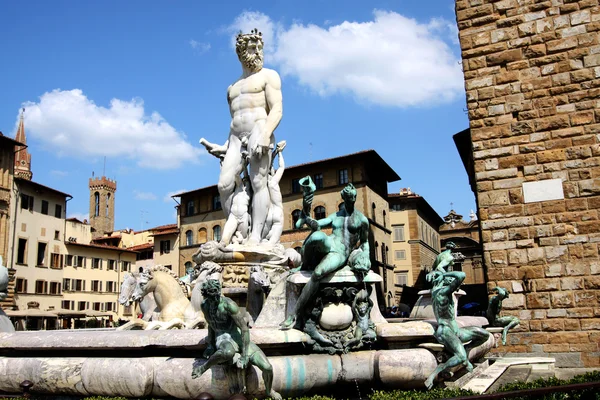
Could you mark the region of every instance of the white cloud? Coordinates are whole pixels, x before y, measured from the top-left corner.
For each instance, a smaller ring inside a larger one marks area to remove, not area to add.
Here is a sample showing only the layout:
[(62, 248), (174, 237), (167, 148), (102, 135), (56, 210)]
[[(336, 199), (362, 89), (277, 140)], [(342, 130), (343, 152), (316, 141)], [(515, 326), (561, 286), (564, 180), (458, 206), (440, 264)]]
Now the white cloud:
[(134, 99), (130, 101), (112, 99), (108, 108), (97, 105), (78, 88), (68, 91), (56, 90), (41, 95), (39, 102), (29, 102), (25, 104), (25, 124), (28, 134), (44, 143), (61, 155), (69, 155), (81, 158), (100, 156), (126, 158), (137, 161), (138, 166), (157, 169), (177, 168), (184, 164), (197, 162), (200, 155), (206, 153), (187, 142), (185, 134), (175, 129), (156, 112), (147, 115), (142, 99)]
[(84, 213), (74, 212), (68, 214), (67, 218), (75, 218), (82, 222), (86, 219), (89, 223), (89, 213)]
[(50, 174), (56, 177), (64, 177), (68, 175), (68, 173), (67, 171), (57, 170), (52, 170), (51, 169)]
[(195, 50), (197, 54), (203, 54), (209, 51), (211, 47), (210, 43), (202, 42), (197, 41), (193, 39), (189, 41), (190, 46)]
[(345, 22), (325, 27), (310, 24), (294, 23), (287, 27), (275, 23), (266, 15), (259, 12), (244, 12), (237, 17), (227, 30), (231, 33), (242, 29), (245, 33), (256, 26), (265, 36), (265, 50), (269, 45), (272, 50), (266, 52), (266, 65), (274, 64), (282, 75), (296, 78), (298, 82), (322, 96), (327, 96), (338, 93), (349, 94), (361, 102), (400, 107), (429, 105), (452, 100), (464, 93), (464, 82), (458, 56), (452, 52), (450, 43), (456, 31), (451, 22), (437, 17), (423, 23), (394, 12), (375, 10), (371, 22)]
[(173, 195), (189, 191), (188, 189), (181, 189), (179, 190), (171, 191), (164, 195), (166, 196), (163, 197), (163, 201), (167, 203), (171, 203), (175, 200), (172, 197)]
[(154, 194), (150, 192), (144, 192), (136, 190), (133, 191), (135, 199), (140, 200), (156, 200), (157, 198), (158, 197)]

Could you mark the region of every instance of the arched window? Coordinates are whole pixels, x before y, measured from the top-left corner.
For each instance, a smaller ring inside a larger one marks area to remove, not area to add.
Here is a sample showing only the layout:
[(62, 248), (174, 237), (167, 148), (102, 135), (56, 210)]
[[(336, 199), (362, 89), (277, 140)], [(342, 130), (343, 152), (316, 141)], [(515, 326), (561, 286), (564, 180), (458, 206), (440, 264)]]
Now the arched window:
[(319, 220), (320, 219), (324, 219), (326, 216), (326, 211), (325, 207), (321, 206), (319, 206), (314, 209), (314, 213), (315, 219)]
[(292, 229), (294, 229), (297, 222), (301, 215), (301, 210), (297, 209), (292, 212)]
[(383, 210), (383, 225), (385, 229), (386, 227), (386, 212), (387, 211)]
[(221, 227), (218, 225), (217, 225), (213, 227), (213, 240), (217, 241), (221, 241)]
[(376, 206), (374, 202), (372, 204), (372, 218), (375, 223), (376, 221)]
[(387, 264), (386, 255), (386, 250), (385, 245), (382, 245), (381, 250), (382, 262), (384, 265)]
[(186, 246), (189, 246), (193, 245), (193, 233), (191, 230), (187, 230), (185, 234), (186, 236)]
[(200, 228), (198, 231), (198, 243), (202, 244), (207, 242), (207, 232), (206, 228)]
[(375, 245), (375, 249), (374, 254), (375, 256), (375, 260), (378, 261), (378, 254), (379, 248), (379, 244), (376, 240)]
[(109, 210), (110, 198), (111, 196), (109, 192), (106, 196), (106, 217), (109, 217)]
[(99, 216), (100, 210), (100, 196), (99, 192), (95, 192), (94, 195), (94, 200), (95, 204), (94, 209), (94, 216)]
[(187, 261), (184, 265), (185, 265), (185, 273), (188, 275), (192, 273), (194, 268), (192, 263), (191, 261)]

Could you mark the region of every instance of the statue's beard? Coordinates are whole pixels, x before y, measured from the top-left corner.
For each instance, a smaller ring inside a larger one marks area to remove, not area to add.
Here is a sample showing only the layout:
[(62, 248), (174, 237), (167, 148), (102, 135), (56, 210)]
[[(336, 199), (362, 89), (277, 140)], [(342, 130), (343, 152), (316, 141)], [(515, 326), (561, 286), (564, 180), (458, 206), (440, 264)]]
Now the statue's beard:
[(245, 51), (241, 55), (241, 61), (246, 68), (253, 72), (257, 72), (261, 70), (263, 66), (263, 60), (261, 55), (257, 54), (251, 54)]

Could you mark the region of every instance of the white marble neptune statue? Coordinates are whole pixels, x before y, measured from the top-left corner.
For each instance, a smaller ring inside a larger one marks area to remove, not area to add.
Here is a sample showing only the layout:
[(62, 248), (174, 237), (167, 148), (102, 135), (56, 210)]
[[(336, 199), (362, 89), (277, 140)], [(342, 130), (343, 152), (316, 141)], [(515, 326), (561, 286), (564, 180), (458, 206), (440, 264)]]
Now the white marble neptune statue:
[[(218, 186), (222, 205), (226, 218), (231, 213), (236, 185), (240, 182), (239, 178), (246, 166), (246, 157), (248, 158), (249, 178), (252, 191), (250, 206), (251, 227), (246, 244), (253, 245), (263, 242), (266, 238), (264, 228), (267, 221), (268, 212), (272, 205), (268, 183), (268, 177), (271, 166), (275, 141), (274, 132), (282, 117), (282, 104), (281, 81), (277, 72), (263, 67), (263, 43), (262, 34), (255, 29), (248, 34), (237, 34), (236, 51), (242, 67), (242, 75), (228, 88), (227, 97), (232, 117), (228, 139), (224, 145), (213, 144), (202, 138), (200, 141), (211, 154), (221, 159), (221, 168)], [(274, 243), (272, 234), (269, 241)], [(225, 239), (231, 241), (231, 235)]]

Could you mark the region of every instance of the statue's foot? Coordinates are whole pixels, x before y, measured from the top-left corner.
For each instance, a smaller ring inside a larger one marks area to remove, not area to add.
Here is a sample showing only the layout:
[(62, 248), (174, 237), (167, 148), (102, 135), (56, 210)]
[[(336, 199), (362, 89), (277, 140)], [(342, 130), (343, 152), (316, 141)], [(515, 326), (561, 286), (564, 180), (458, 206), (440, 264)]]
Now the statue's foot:
[(270, 397), (274, 400), (282, 400), (282, 396), (277, 392), (275, 390), (271, 390), (269, 394)]
[(280, 324), (280, 329), (283, 330), (288, 330), (293, 328), (296, 322), (296, 316), (294, 315), (289, 315), (286, 320)]
[(430, 390), (433, 386), (434, 380), (431, 376), (427, 378), (427, 379), (424, 383), (427, 389)]
[(467, 361), (466, 362), (466, 368), (468, 372), (472, 372), (474, 368), (471, 362)]
[(194, 379), (198, 378), (206, 371), (205, 364), (201, 364), (203, 365), (197, 365), (193, 367), (192, 374), (192, 379)]
[(505, 345), (506, 345), (506, 342), (507, 336), (503, 334), (502, 337), (502, 344)]

